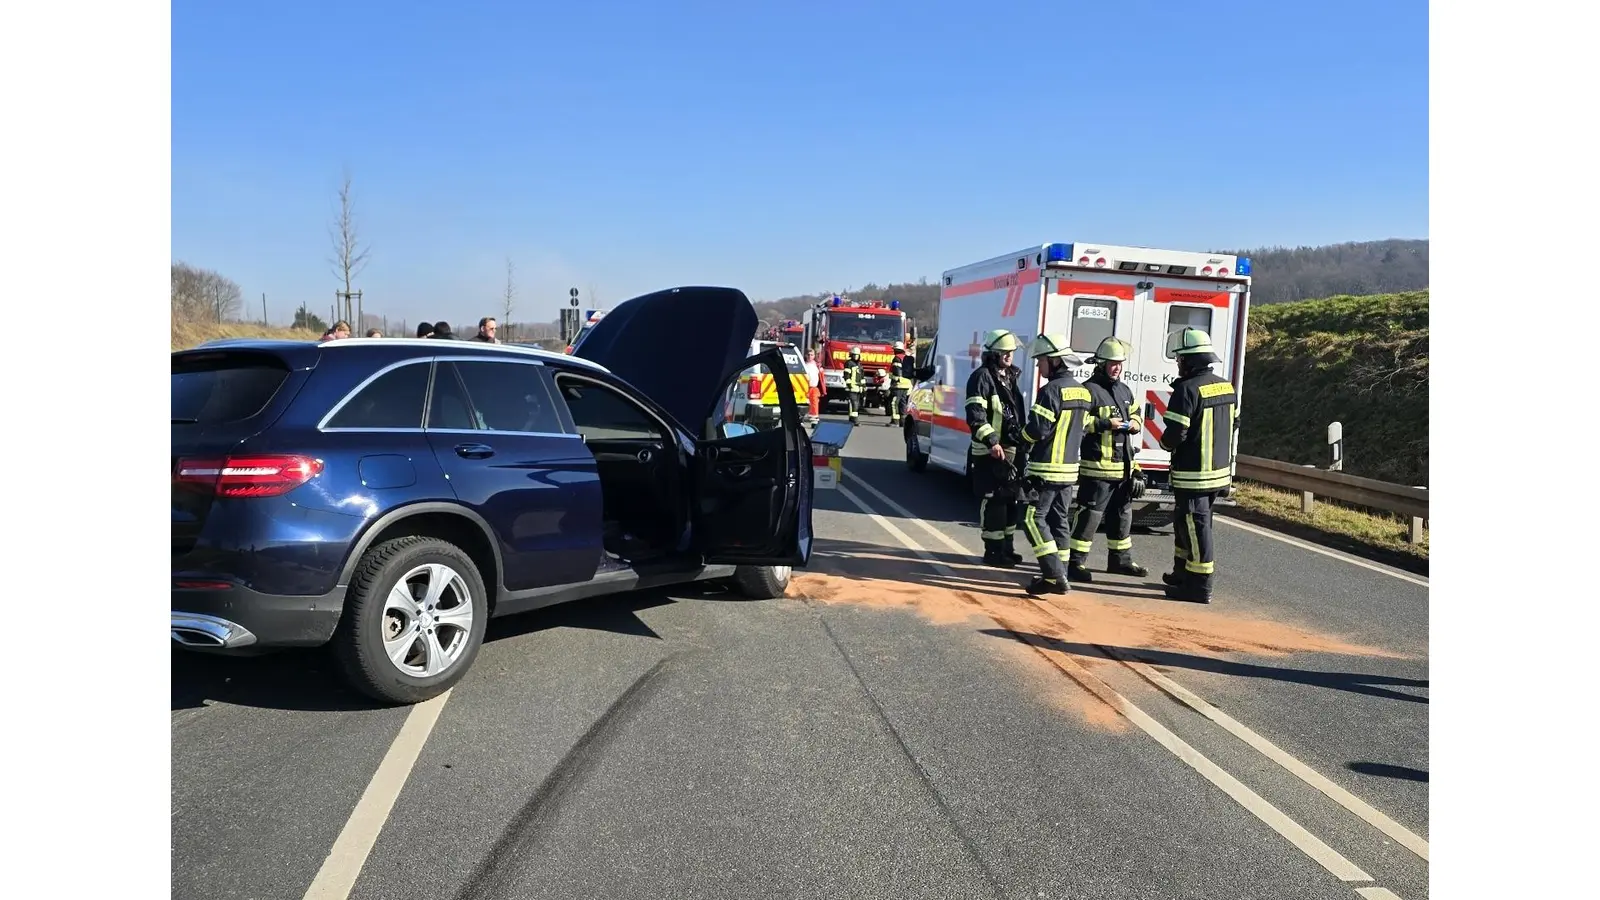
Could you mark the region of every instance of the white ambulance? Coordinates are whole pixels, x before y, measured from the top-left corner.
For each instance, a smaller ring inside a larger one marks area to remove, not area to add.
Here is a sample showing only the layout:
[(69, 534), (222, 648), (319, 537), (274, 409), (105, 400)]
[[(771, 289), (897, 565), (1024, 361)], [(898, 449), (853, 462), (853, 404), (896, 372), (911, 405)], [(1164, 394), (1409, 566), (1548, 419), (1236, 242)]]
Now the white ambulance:
[(980, 363), (982, 334), (999, 327), (1012, 331), (1023, 344), (1013, 361), (1023, 372), (1024, 409), (1032, 405), (1039, 380), (1027, 350), (1039, 333), (1067, 334), (1074, 352), (1086, 362), (1074, 372), (1081, 381), (1093, 372), (1087, 361), (1104, 338), (1116, 335), (1134, 348), (1121, 376), (1140, 405), (1145, 423), (1137, 459), (1146, 481), (1145, 492), (1136, 505), (1136, 519), (1145, 520), (1172, 506), (1168, 477), (1170, 454), (1159, 445), (1170, 384), (1177, 376), (1176, 360), (1166, 353), (1168, 334), (1190, 326), (1208, 331), (1220, 360), (1213, 370), (1231, 380), (1242, 401), (1244, 346), (1250, 299), (1250, 259), (1230, 255), (1081, 243), (1055, 243), (1031, 247), (943, 273), (936, 340), (928, 355), (920, 359), (905, 429), (907, 466), (921, 472), (929, 465), (966, 475), (970, 437), (963, 405), (968, 378)]

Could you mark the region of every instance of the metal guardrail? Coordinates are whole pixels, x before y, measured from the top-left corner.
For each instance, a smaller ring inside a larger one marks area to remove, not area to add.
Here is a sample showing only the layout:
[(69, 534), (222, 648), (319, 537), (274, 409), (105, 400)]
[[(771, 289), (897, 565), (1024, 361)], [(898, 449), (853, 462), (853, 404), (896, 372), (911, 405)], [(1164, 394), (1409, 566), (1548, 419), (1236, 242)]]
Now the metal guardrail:
[(1318, 468), (1310, 465), (1297, 465), (1267, 458), (1239, 455), (1236, 459), (1236, 477), (1301, 492), (1303, 511), (1310, 513), (1316, 494), (1370, 508), (1392, 512), (1409, 518), (1408, 541), (1420, 544), (1428, 512), (1428, 490), (1424, 487), (1405, 486)]

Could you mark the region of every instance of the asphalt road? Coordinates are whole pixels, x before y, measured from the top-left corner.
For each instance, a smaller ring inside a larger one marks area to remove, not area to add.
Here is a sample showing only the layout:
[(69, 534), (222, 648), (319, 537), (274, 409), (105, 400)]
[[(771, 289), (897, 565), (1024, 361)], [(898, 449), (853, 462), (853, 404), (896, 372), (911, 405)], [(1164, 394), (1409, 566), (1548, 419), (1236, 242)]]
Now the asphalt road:
[[(711, 586), (593, 600), (495, 622), (474, 668), (439, 706), (378, 710), (339, 687), (330, 662), (314, 652), (242, 660), (173, 654), (173, 897), (304, 898), (343, 833), (330, 869), (349, 873), (348, 891), (325, 873), (317, 896), (368, 898), (1128, 897), (1426, 898), (1427, 862), (1412, 849), (1427, 838), (1427, 588), (1423, 583), (1219, 523), (1216, 601), (1205, 607), (1162, 599), (1156, 575), (1171, 559), (1169, 534), (1135, 536), (1135, 553), (1153, 572), (1147, 581), (1110, 576), (1047, 604), (1023, 596), (1029, 566), (1007, 573), (980, 567), (974, 504), (955, 475), (907, 472), (898, 434), (867, 415), (847, 446), (843, 489), (818, 492), (816, 556), (784, 600), (750, 602)], [(364, 826), (377, 834), (363, 860), (350, 842)], [(410, 771), (393, 767), (425, 735)], [(373, 800), (398, 785), (392, 808)]]

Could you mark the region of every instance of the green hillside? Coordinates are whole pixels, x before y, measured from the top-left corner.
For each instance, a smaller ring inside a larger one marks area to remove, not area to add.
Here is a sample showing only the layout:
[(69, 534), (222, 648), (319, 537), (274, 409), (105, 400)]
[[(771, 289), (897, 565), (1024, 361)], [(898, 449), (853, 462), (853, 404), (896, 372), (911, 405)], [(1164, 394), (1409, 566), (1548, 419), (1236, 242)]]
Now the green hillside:
[(1426, 486), (1428, 458), (1428, 290), (1355, 297), (1346, 296), (1254, 307), (1249, 324), (1241, 430), (1240, 453), (1326, 467), (1332, 458), (1325, 438), (1328, 423), (1339, 420), (1343, 425), (1346, 473), (1394, 482)]

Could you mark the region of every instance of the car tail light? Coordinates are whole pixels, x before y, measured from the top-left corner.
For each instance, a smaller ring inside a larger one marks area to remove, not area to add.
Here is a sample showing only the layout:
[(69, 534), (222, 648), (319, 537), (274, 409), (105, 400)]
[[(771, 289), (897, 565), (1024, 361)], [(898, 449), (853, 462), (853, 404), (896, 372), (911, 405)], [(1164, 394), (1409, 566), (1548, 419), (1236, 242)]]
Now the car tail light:
[(753, 376), (748, 380), (748, 398), (754, 400), (760, 399), (762, 395), (761, 378)]
[(253, 456), (232, 456), (221, 459), (187, 458), (180, 459), (173, 475), (174, 482), (222, 497), (250, 498), (279, 496), (305, 483), (322, 472), (325, 464), (320, 460), (296, 455), (257, 455)]

